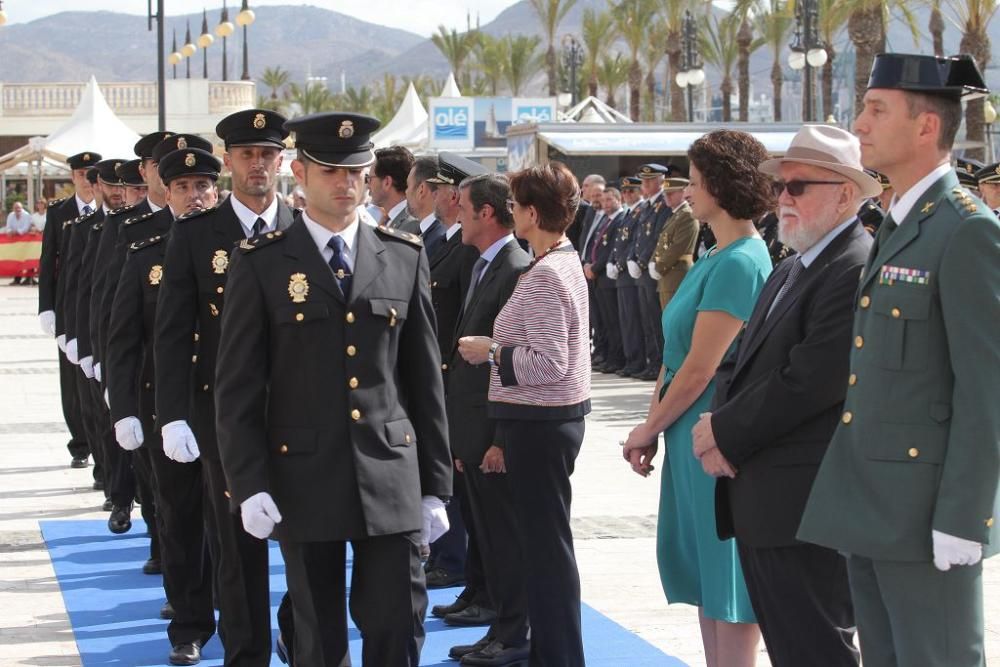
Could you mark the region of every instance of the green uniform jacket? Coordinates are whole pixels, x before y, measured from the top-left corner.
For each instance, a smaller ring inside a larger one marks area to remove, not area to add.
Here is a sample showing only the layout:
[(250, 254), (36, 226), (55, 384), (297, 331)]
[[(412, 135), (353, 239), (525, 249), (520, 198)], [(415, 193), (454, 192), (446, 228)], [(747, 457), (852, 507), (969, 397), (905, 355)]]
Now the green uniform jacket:
[(657, 271), (661, 277), (658, 282), (658, 290), (662, 309), (677, 290), (693, 263), (693, 254), (699, 233), (699, 222), (695, 220), (689, 203), (685, 200), (672, 213), (663, 226), (653, 258), (655, 262)]
[(1000, 220), (959, 186), (955, 172), (950, 172), (932, 185), (894, 232), (883, 224), (862, 274), (857, 296), (849, 385), (842, 419), (820, 468), (799, 529), (799, 539), (876, 560), (927, 561), (932, 559), (931, 529), (988, 545), (987, 556), (997, 548), (994, 524), (1000, 468), (1000, 268)]

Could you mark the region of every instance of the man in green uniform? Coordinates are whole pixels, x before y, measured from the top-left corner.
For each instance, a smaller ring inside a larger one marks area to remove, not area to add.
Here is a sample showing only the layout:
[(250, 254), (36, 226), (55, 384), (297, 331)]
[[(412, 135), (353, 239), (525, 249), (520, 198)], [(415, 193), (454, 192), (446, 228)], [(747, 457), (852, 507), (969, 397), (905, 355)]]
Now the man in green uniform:
[(994, 402), (1000, 393), (1000, 338), (995, 333), (1000, 314), (1000, 220), (962, 188), (950, 163), (950, 150), (961, 119), (961, 100), (987, 94), (982, 78), (970, 56), (946, 57), (881, 53), (875, 60), (862, 111), (855, 124), (865, 166), (885, 174), (897, 192), (859, 279), (848, 389), (840, 425), (820, 467), (798, 533), (799, 539), (837, 549), (846, 557), (865, 667), (977, 667), (985, 664), (981, 557), (996, 550), (994, 527), (1000, 466), (1000, 415)]

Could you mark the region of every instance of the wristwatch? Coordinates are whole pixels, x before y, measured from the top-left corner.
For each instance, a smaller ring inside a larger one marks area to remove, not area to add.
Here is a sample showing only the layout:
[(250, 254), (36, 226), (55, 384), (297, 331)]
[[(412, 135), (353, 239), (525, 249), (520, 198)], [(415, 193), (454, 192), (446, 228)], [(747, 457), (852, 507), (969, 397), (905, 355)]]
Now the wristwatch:
[(496, 354), (499, 348), (500, 348), (500, 344), (494, 341), (490, 346), (488, 356), (488, 361), (491, 366), (497, 366), (499, 362), (499, 359)]

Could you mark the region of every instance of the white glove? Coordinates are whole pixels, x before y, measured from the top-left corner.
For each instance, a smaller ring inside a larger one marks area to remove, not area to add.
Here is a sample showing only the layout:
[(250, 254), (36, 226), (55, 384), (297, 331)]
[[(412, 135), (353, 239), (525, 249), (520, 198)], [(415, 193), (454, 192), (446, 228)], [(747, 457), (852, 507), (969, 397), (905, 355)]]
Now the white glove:
[(58, 346), (60, 350), (64, 353), (66, 352), (66, 342), (64, 333), (56, 337), (57, 346)]
[(55, 313), (51, 310), (44, 311), (39, 314), (39, 322), (41, 330), (46, 334), (51, 336), (55, 336)]
[(162, 437), (164, 454), (173, 461), (181, 463), (189, 463), (194, 461), (201, 455), (194, 435), (186, 421), (178, 420), (162, 426)]
[(647, 268), (650, 275), (653, 279), (659, 281), (662, 277), (656, 269), (655, 261), (650, 261)]
[(104, 392), (104, 399), (105, 403), (110, 410), (110, 407), (109, 390), (106, 388)]
[(954, 565), (973, 565), (982, 559), (982, 544), (940, 532), (932, 529), (933, 554), (934, 566), (941, 571), (947, 571)]
[(638, 264), (635, 260), (627, 260), (627, 266), (628, 272), (631, 277), (635, 279), (639, 279), (641, 275), (641, 271)]
[(605, 270), (608, 278), (615, 280), (618, 278), (619, 274), (617, 267), (614, 263), (608, 262)]
[(93, 361), (93, 357), (88, 355), (80, 360), (79, 365), (85, 376), (89, 379), (94, 379), (95, 377)]
[(94, 374), (94, 378), (99, 382), (103, 381), (102, 380), (101, 363), (99, 362), (94, 364), (93, 368)]
[(450, 527), (444, 502), (438, 497), (424, 495), (422, 499), (422, 513), (423, 525), (421, 533), (421, 544), (430, 544), (434, 542), (446, 533)]
[(144, 436), (141, 424), (138, 418), (131, 416), (117, 421), (114, 425), (116, 439), (119, 445), (126, 451), (133, 451), (139, 448), (144, 442)]
[(269, 493), (265, 492), (258, 492), (241, 503), (241, 515), (244, 528), (247, 533), (259, 539), (267, 539), (271, 534), (276, 524), (282, 522), (282, 517)]
[(69, 361), (75, 365), (79, 365), (77, 338), (67, 341), (65, 349), (66, 355)]

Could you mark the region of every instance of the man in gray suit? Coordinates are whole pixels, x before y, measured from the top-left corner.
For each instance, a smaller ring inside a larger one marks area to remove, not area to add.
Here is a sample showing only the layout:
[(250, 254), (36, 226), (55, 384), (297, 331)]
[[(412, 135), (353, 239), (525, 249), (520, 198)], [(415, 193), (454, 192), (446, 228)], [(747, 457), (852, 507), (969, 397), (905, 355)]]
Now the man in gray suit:
[(417, 220), (409, 212), (405, 195), (408, 175), (414, 163), (414, 155), (406, 148), (399, 145), (375, 151), (375, 162), (370, 171), (369, 186), (372, 202), (384, 211), (384, 216), (378, 222), (394, 229), (399, 229), (406, 225), (412, 226), (417, 224)]

